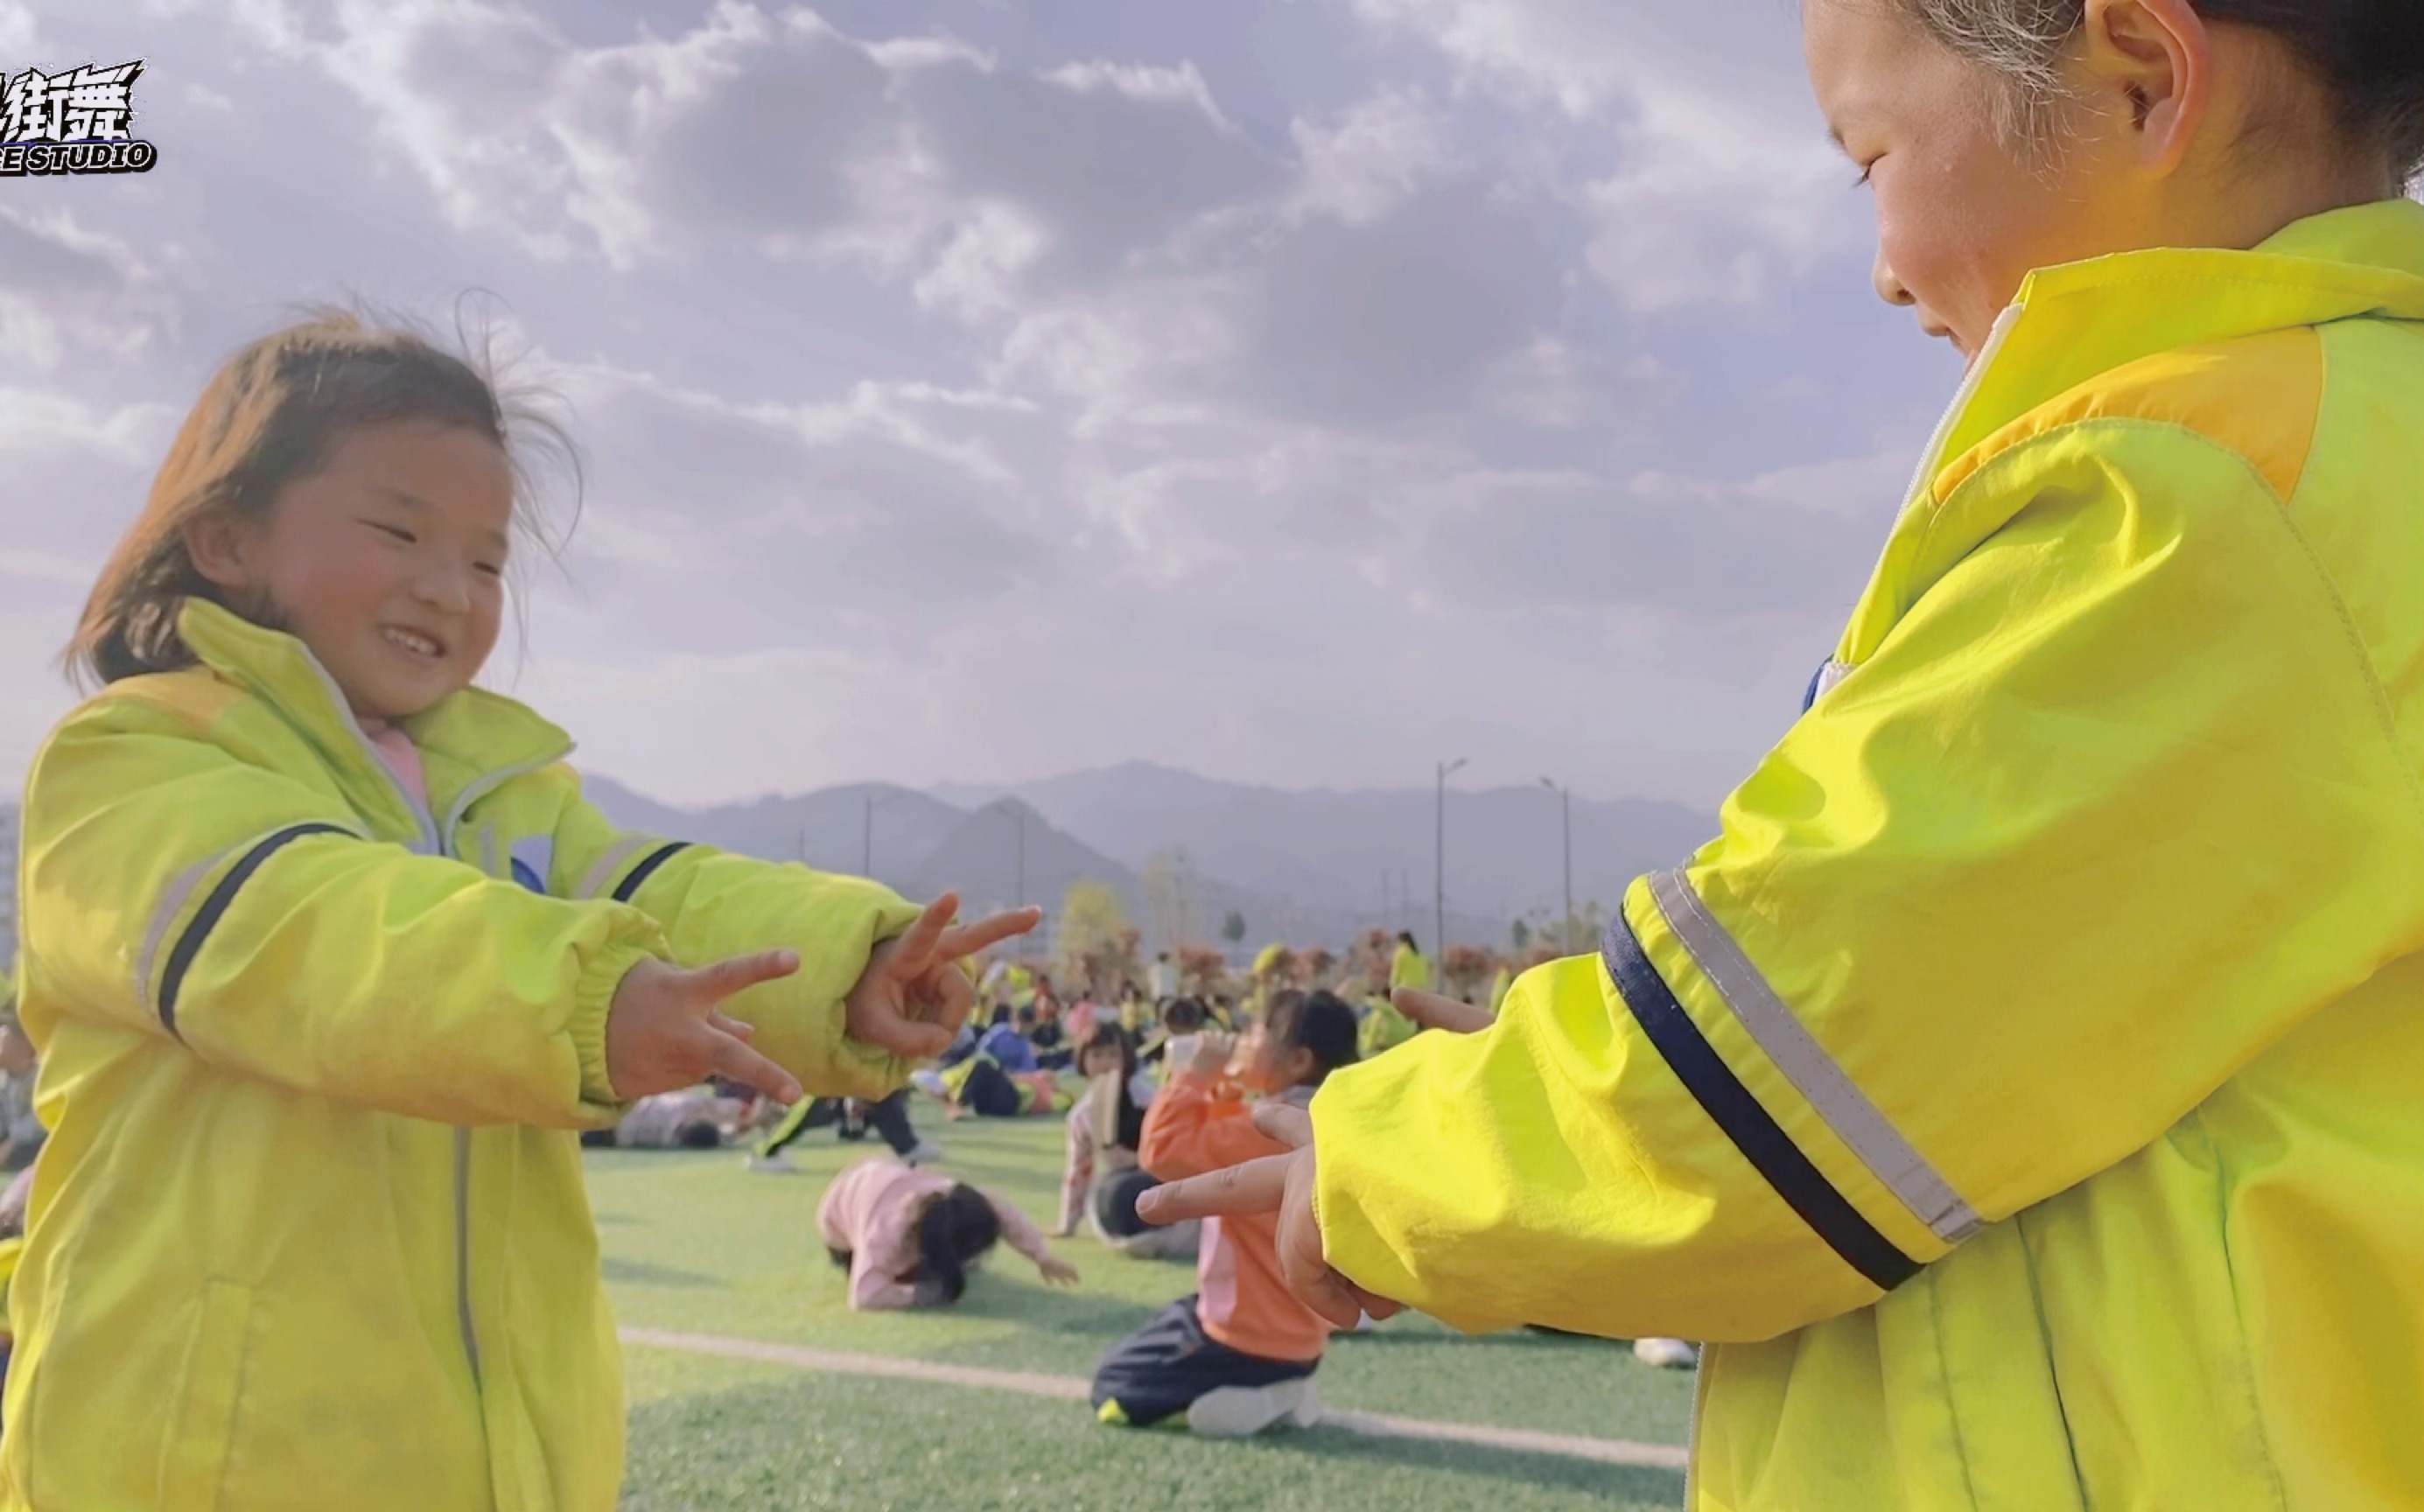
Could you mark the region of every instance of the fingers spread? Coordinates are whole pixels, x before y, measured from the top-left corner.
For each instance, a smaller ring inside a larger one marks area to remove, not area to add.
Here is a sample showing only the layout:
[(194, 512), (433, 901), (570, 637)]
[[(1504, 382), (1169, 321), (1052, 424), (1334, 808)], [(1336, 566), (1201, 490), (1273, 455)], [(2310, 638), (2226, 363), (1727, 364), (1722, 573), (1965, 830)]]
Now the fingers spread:
[(941, 937), (938, 948), (943, 959), (954, 961), (976, 954), (1002, 941), (1029, 932), (1041, 923), (1043, 910), (1031, 906), (952, 928)]
[(747, 1023), (728, 1016), (718, 1010), (710, 1010), (706, 1020), (710, 1027), (737, 1039), (746, 1042), (754, 1038), (755, 1027)]
[(804, 1093), (798, 1081), (775, 1063), (737, 1038), (717, 1032), (710, 1066), (715, 1074), (750, 1087), (770, 1099), (785, 1105), (796, 1103)]
[(1255, 1127), (1266, 1135), (1287, 1145), (1292, 1149), (1302, 1149), (1312, 1144), (1314, 1138), (1313, 1123), (1308, 1111), (1284, 1103), (1267, 1101), (1254, 1105), (1251, 1115)]
[(1262, 1213), (1277, 1210), (1285, 1192), (1290, 1166), (1296, 1154), (1268, 1156), (1220, 1170), (1156, 1187), (1139, 1199), (1138, 1212), (1146, 1221), (1163, 1226), (1188, 1218), (1228, 1214)]
[(1479, 1032), (1494, 1023), (1494, 1016), (1488, 1011), (1442, 995), (1401, 987), (1392, 993), (1392, 1002), (1398, 1011), (1419, 1026), (1459, 1034)]
[(947, 963), (934, 971), (921, 987), (921, 995), (932, 1010), (919, 1015), (920, 1021), (937, 1026), (948, 1036), (955, 1037), (977, 1003), (975, 988), (956, 966)]
[(1340, 1330), (1351, 1330), (1360, 1325), (1364, 1309), (1356, 1295), (1336, 1273), (1324, 1269), (1307, 1288), (1297, 1289), (1299, 1297), (1318, 1314)]
[(904, 933), (895, 939), (891, 965), (893, 975), (905, 979), (920, 976), (933, 963), (937, 948), (956, 914), (958, 903), (957, 895), (947, 893), (933, 901)]
[(896, 1011), (868, 1014), (863, 1020), (853, 1018), (848, 1032), (851, 1037), (906, 1060), (922, 1060), (937, 1056), (949, 1047), (956, 1030), (956, 1025), (948, 1028), (936, 1024), (923, 1023), (901, 1017)]
[(790, 950), (773, 950), (730, 959), (707, 965), (691, 974), (694, 984), (703, 990), (711, 1001), (720, 1001), (751, 987), (793, 975), (800, 967), (799, 956)]

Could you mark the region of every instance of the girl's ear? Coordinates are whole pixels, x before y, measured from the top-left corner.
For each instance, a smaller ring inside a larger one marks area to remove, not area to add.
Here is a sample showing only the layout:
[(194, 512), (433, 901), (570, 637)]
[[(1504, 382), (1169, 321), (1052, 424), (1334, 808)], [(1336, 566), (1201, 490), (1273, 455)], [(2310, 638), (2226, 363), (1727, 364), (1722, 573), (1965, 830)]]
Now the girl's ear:
[(1286, 1073), (1287, 1086), (1303, 1086), (1315, 1080), (1320, 1070), (1319, 1060), (1311, 1050), (1301, 1046), (1295, 1046), (1285, 1050), (1282, 1063)]
[(2114, 111), (2135, 131), (2139, 161), (2151, 173), (2167, 176), (2180, 167), (2208, 115), (2214, 68), (2210, 32), (2190, 0), (2086, 0), (2084, 68), (2097, 106)]
[(185, 521), (180, 529), (189, 559), (204, 580), (224, 590), (238, 591), (250, 587), (249, 568), (251, 532), (248, 523), (228, 509), (210, 509)]

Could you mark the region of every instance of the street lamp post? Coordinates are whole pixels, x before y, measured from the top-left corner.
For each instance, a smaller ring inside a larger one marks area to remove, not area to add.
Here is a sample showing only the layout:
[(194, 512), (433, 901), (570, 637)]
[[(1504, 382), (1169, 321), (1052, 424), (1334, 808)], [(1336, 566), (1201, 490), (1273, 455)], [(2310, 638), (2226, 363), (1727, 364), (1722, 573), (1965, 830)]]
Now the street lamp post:
[(1560, 931), (1559, 950), (1566, 951), (1573, 950), (1572, 931), (1574, 918), (1571, 869), (1571, 788), (1561, 786), (1546, 775), (1540, 779), (1540, 785), (1559, 794), (1561, 801), (1561, 824), (1563, 839), (1563, 890), (1564, 911)]
[(1468, 758), (1459, 758), (1453, 762), (1442, 761), (1437, 764), (1437, 795), (1435, 814), (1435, 918), (1436, 931), (1433, 948), (1438, 954), (1434, 959), (1443, 961), (1445, 949), (1444, 901), (1444, 794), (1446, 778), (1470, 763)]

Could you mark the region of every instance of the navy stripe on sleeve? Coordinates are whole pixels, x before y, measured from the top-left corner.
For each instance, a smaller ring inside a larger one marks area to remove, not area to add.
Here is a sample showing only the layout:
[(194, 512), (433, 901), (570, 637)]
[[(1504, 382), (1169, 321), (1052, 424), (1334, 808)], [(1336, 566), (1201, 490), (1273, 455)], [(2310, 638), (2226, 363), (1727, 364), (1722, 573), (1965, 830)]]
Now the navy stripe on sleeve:
[(635, 867), (614, 890), (613, 899), (618, 902), (629, 903), (643, 884), (664, 864), (680, 851), (689, 848), (689, 842), (674, 842), (663, 846), (649, 854)]
[(1891, 1291), (1922, 1268), (1874, 1227), (1809, 1159), (1712, 1046), (1652, 965), (1620, 911), (1605, 931), (1602, 957), (1623, 999), (1647, 1037), (1697, 1101), (1779, 1196), (1842, 1259), (1881, 1289)]
[(326, 823), (302, 823), (276, 832), (254, 845), (216, 883), (180, 936), (169, 955), (159, 992), (158, 1015), (166, 1030), (180, 1038), (176, 1023), (176, 1008), (183, 982), (201, 947), (250, 877), (277, 851), (295, 840), (320, 834), (349, 835), (342, 826)]

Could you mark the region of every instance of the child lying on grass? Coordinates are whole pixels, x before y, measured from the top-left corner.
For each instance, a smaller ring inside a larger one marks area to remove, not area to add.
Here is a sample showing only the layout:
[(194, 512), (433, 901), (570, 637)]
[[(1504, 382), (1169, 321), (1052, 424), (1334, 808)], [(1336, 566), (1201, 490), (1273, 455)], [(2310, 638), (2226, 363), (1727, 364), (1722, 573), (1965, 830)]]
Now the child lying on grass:
[(945, 1306), (957, 1302), (965, 1290), (967, 1270), (1003, 1237), (1032, 1262), (1048, 1283), (1072, 1286), (1080, 1279), (1076, 1268), (1052, 1254), (1044, 1236), (1014, 1205), (945, 1175), (879, 1158), (853, 1165), (837, 1176), (821, 1202), (817, 1221), (832, 1260), (850, 1273), (849, 1303), (855, 1311)]

